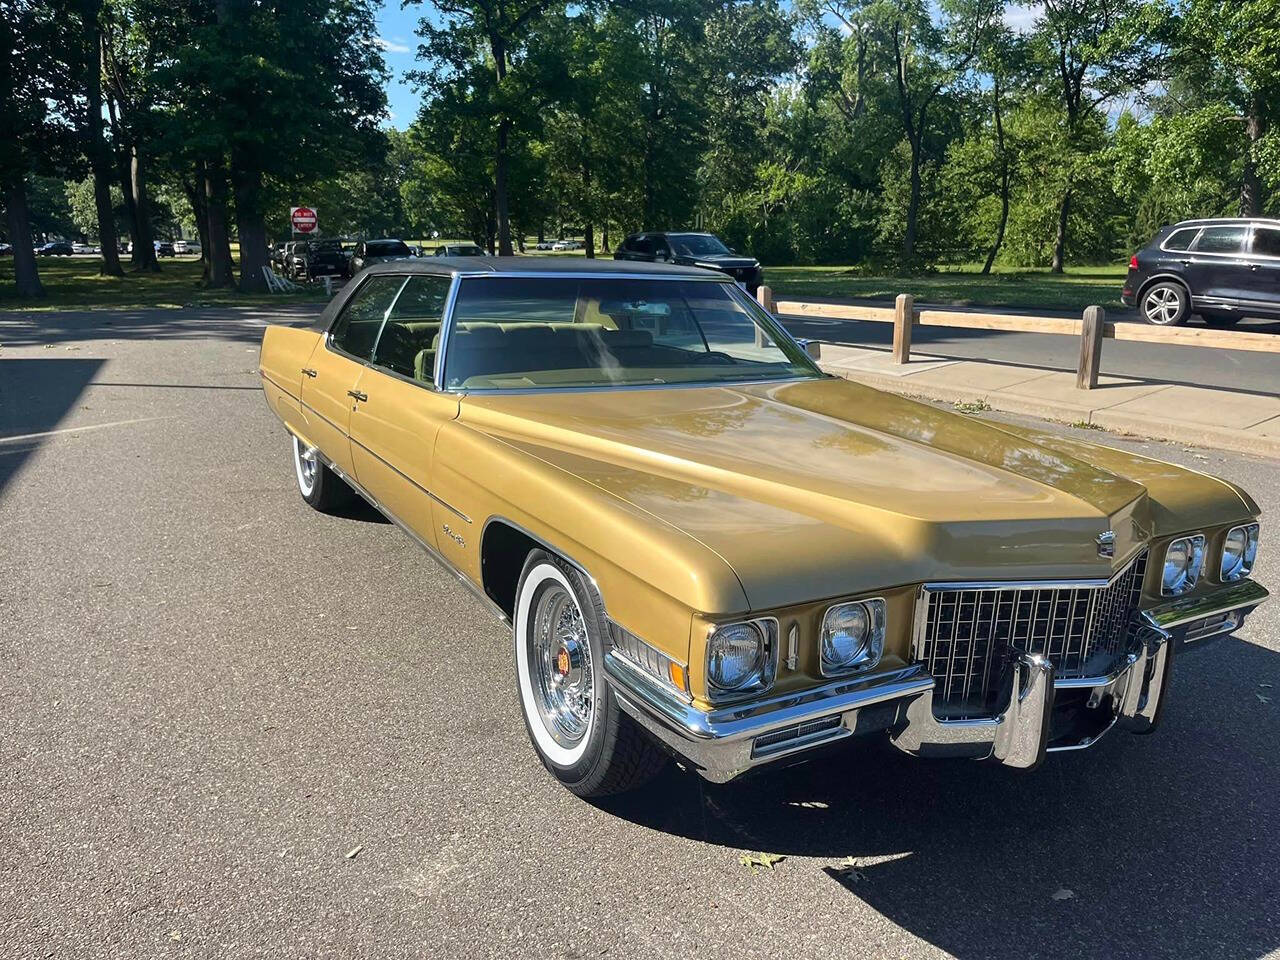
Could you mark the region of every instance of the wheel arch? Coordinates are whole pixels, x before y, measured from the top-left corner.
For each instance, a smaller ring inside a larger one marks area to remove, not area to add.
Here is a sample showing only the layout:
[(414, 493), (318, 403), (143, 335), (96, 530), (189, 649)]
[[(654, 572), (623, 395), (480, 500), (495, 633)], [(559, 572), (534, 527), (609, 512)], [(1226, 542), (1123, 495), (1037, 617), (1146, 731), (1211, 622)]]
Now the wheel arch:
[(481, 534), (480, 553), (480, 573), (482, 590), (506, 616), (509, 621), (513, 619), (517, 591), (522, 570), (529, 553), (536, 549), (542, 549), (575, 568), (583, 577), (594, 594), (594, 599), (603, 607), (598, 587), (594, 579), (585, 567), (562, 550), (540, 538), (507, 517), (495, 515), (486, 520)]
[(1193, 313), (1193, 294), (1185, 278), (1175, 273), (1161, 273), (1150, 276), (1141, 284), (1134, 297), (1134, 306), (1140, 309), (1142, 298), (1151, 286), (1159, 282), (1172, 282), (1178, 285), (1186, 292), (1188, 299), (1188, 311)]

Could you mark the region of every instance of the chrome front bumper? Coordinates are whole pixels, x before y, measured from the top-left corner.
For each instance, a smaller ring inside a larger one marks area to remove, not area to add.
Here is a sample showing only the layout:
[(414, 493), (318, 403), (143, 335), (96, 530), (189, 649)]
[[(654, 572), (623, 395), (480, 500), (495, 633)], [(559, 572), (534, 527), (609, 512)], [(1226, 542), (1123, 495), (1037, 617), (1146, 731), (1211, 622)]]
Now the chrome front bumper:
[[(706, 711), (680, 700), (616, 652), (606, 655), (606, 668), (620, 707), (650, 733), (714, 782), (726, 782), (754, 767), (808, 751), (860, 733), (886, 731), (894, 745), (915, 756), (989, 758), (1017, 768), (1034, 768), (1049, 751), (1087, 748), (1115, 725), (1139, 733), (1152, 731), (1158, 722), (1176, 648), (1237, 629), (1244, 616), (1268, 597), (1266, 589), (1251, 581), (1242, 581), (1197, 599), (1171, 602), (1143, 612), (1135, 644), (1120, 667), (1107, 677), (1054, 679), (1053, 665), (1042, 656), (1020, 654), (1012, 663), (1005, 680), (1004, 710), (994, 717), (955, 721), (938, 719), (933, 712), (934, 677), (920, 664), (906, 665), (871, 676), (842, 679), (812, 690)], [(1051, 746), (1051, 719), (1056, 695), (1067, 690), (1082, 691), (1086, 706), (1100, 715), (1096, 735)]]

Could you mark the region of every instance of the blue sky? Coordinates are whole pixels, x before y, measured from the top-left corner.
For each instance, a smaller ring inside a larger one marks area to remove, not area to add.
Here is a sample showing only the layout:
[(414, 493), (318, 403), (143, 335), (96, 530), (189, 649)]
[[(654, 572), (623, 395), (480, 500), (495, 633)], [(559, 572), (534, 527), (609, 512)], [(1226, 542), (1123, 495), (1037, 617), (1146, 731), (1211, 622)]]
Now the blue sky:
[(400, 0), (388, 0), (383, 5), (378, 18), (380, 42), (387, 65), (393, 74), (387, 90), (389, 115), (388, 123), (398, 129), (405, 129), (415, 117), (420, 99), (403, 79), (404, 72), (415, 67), (414, 54), (417, 48), (417, 39), (414, 32), (420, 18), (430, 8), (430, 4), (416, 5), (401, 9)]

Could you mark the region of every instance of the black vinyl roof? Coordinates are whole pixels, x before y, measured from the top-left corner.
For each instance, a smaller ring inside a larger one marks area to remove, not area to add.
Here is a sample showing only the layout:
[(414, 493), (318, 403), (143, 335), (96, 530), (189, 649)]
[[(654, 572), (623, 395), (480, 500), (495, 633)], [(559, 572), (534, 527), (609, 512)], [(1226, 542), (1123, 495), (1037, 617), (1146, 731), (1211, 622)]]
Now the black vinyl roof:
[(730, 282), (731, 278), (719, 271), (671, 264), (568, 257), (513, 256), (509, 257), (436, 257), (432, 256), (379, 263), (368, 268), (368, 273), (417, 274), (472, 274), (495, 273), (532, 275), (565, 274), (602, 276), (650, 275), (720, 280)]

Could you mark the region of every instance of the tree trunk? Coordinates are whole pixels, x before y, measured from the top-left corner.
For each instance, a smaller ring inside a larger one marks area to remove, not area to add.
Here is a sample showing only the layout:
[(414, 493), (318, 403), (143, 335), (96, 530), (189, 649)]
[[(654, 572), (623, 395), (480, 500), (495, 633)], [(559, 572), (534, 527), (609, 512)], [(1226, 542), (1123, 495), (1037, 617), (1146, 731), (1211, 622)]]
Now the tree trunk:
[(86, 117), (87, 151), (92, 170), (99, 241), (103, 257), (100, 274), (106, 276), (123, 276), (116, 225), (110, 197), (110, 163), (103, 137), (100, 16), (101, 0), (86, 0), (83, 11), (84, 47), (87, 60), (86, 81)]
[(268, 289), (262, 267), (269, 266), (269, 256), (264, 218), (261, 172), (233, 151), (231, 166), (231, 175), (235, 204), (240, 253), (239, 288), (242, 292), (266, 293)]
[(1250, 108), (1245, 122), (1247, 141), (1244, 158), (1239, 203), (1239, 215), (1243, 217), (1257, 217), (1261, 215), (1263, 204), (1263, 187), (1258, 173), (1256, 150), (1264, 132), (1257, 97), (1250, 101)]
[(134, 198), (136, 223), (133, 261), (137, 270), (142, 271), (159, 272), (160, 268), (155, 254), (154, 237), (150, 221), (150, 207), (143, 165), (137, 143), (130, 145), (129, 150), (130, 179)]
[(920, 166), (921, 147), (917, 138), (910, 138), (911, 153), (910, 168), (910, 193), (906, 224), (902, 245), (902, 259), (904, 267), (914, 265), (918, 218), (922, 189)]
[[(585, 219), (584, 230), (584, 238), (585, 256), (589, 259), (595, 259), (595, 245), (594, 222), (589, 214)], [(584, 158), (582, 165), (582, 173), (585, 203), (584, 205), (587, 210), (591, 210), (591, 193), (592, 173), (589, 158)]]
[(221, 167), (210, 167), (205, 170), (203, 187), (208, 238), (208, 277), (206, 285), (215, 288), (233, 286), (233, 266), (228, 235), (227, 204), (227, 192), (225, 175)]
[(606, 253), (610, 252), (609, 235), (609, 224), (607, 218), (602, 225), (602, 251)]
[(495, 164), (495, 183), (498, 255), (503, 256), (511, 256), (513, 252), (510, 233), (507, 181), (508, 177), (508, 159), (509, 139), (511, 123), (504, 117), (499, 123)]
[(43, 298), (46, 294), (39, 276), (30, 226), (28, 203), (25, 180), (19, 179), (5, 190), (4, 198), (8, 221), (9, 239), (13, 248), (13, 262), (17, 296), (24, 299)]
[(1001, 212), (995, 239), (989, 251), (982, 270), (983, 275), (990, 274), (995, 259), (1002, 245), (1007, 226), (1010, 204), (1009, 190), (1010, 184), (1009, 162), (1005, 144), (1000, 97), (1000, 79), (998, 73), (993, 80), (993, 107), (996, 136), (996, 147), (1000, 169), (1000, 186)]
[(1069, 189), (1064, 195), (1059, 210), (1057, 230), (1054, 246), (1051, 270), (1053, 274), (1063, 274), (1065, 265), (1065, 250), (1068, 234), (1068, 225), (1072, 193)]
[(197, 229), (202, 269), (202, 285), (208, 286), (210, 281), (211, 251), (208, 234), (208, 214), (203, 189), (203, 178), (198, 176), (195, 180), (183, 178), (182, 188), (192, 208)]

